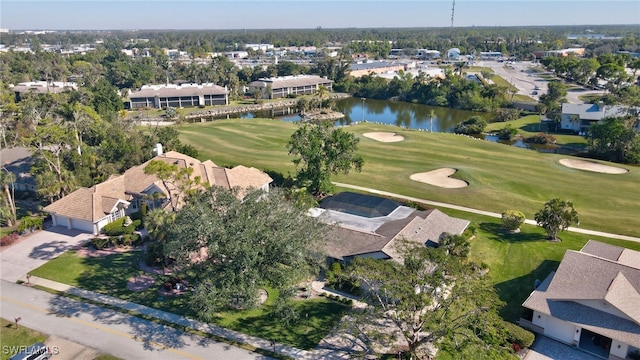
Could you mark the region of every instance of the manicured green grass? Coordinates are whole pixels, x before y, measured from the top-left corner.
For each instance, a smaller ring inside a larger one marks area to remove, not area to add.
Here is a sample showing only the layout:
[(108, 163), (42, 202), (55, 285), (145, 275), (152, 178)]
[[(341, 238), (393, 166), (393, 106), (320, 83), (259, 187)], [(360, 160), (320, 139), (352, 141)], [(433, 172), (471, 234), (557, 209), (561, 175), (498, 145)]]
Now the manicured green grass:
[(10, 321), (3, 318), (0, 322), (1, 326), (0, 331), (0, 342), (3, 349), (0, 353), (0, 360), (7, 360), (12, 356), (16, 354), (12, 353), (9, 353), (9, 349), (16, 349), (21, 346), (29, 346), (37, 342), (44, 342), (48, 337), (48, 335), (39, 332), (25, 327), (19, 324), (17, 330), (13, 321)]
[[(492, 123), (488, 124), (485, 130), (487, 132), (492, 132), (497, 131), (503, 128), (507, 125), (511, 125), (511, 127), (518, 129), (520, 136), (529, 137), (541, 132), (547, 132), (547, 125), (540, 123), (540, 115), (529, 115), (513, 121)], [(577, 135), (555, 134), (551, 134), (556, 138), (559, 145), (570, 145), (580, 147), (587, 146), (587, 140), (582, 136)]]
[[(135, 266), (140, 258), (139, 253), (133, 252), (111, 255), (103, 257), (80, 257), (74, 252), (67, 252), (31, 272), (32, 275), (64, 283), (162, 310), (194, 318), (196, 317), (189, 304), (188, 295), (159, 298), (157, 290), (167, 280), (168, 276), (155, 275), (155, 284), (147, 290), (139, 292), (128, 291), (126, 287), (128, 279), (143, 273)], [(323, 298), (296, 301), (292, 302), (295, 310), (302, 318), (293, 324), (285, 325), (278, 319), (271, 316), (272, 304), (278, 296), (277, 292), (271, 291), (267, 302), (259, 308), (242, 311), (229, 311), (216, 314), (215, 324), (248, 334), (306, 349), (314, 347), (337, 323), (347, 309), (345, 305)]]
[(508, 91), (518, 91), (517, 87), (516, 87), (503, 78), (497, 75), (492, 75), (491, 79), (496, 85), (500, 87), (504, 87), (508, 89)]
[[(541, 153), (446, 133), (433, 133), (404, 129), (392, 126), (361, 123), (343, 128), (360, 136), (359, 152), (366, 159), (362, 172), (336, 176), (333, 180), (420, 198), (450, 203), (499, 213), (506, 209), (516, 209), (524, 212), (529, 219), (550, 199), (556, 197), (573, 201), (580, 215), (582, 228), (640, 236), (640, 200), (640, 168), (625, 165), (611, 164), (629, 169), (628, 173), (620, 175), (603, 174), (567, 168), (557, 161), (568, 156)], [(285, 146), (295, 128), (295, 124), (272, 120), (257, 119), (247, 120), (230, 119), (182, 126), (180, 138), (183, 142), (195, 146), (200, 152), (201, 160), (210, 159), (221, 167), (241, 164), (284, 174), (294, 174), (295, 170)], [(445, 189), (410, 180), (411, 174), (433, 170), (442, 167), (452, 167), (459, 170), (454, 176), (468, 181), (470, 186), (459, 189)], [(390, 131), (406, 137), (404, 142), (384, 143), (362, 137), (363, 132)]]

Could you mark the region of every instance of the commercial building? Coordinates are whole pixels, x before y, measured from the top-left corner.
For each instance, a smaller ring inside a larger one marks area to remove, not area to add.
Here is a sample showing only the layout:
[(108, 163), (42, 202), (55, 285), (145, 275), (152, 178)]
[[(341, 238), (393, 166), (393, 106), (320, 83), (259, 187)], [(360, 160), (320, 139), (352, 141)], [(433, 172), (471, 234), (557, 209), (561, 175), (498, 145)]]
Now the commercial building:
[(129, 95), (129, 106), (131, 109), (142, 108), (157, 108), (174, 107), (174, 108), (187, 107), (217, 105), (224, 105), (228, 104), (228, 90), (224, 87), (219, 86), (212, 83), (205, 83), (201, 84), (188, 84), (176, 85), (172, 84), (150, 85), (143, 85), (140, 90), (132, 91)]
[(268, 78), (261, 78), (248, 84), (248, 92), (254, 94), (257, 92), (262, 92), (262, 97), (271, 99), (278, 98), (283, 98), (292, 95), (304, 95), (313, 94), (318, 91), (320, 86), (324, 86), (328, 91), (332, 91), (332, 87), (333, 81), (326, 78), (315, 75), (297, 75), (295, 76), (274, 77)]

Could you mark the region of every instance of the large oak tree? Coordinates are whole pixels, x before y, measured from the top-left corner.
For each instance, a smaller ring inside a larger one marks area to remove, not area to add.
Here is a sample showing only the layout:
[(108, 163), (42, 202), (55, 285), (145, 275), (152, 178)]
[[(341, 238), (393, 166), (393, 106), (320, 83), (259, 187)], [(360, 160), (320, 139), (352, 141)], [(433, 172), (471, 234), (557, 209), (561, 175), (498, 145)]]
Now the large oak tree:
[(285, 200), (281, 192), (276, 190), (266, 193), (259, 191), (250, 192), (242, 201), (237, 198), (236, 194), (219, 187), (213, 187), (191, 199), (177, 213), (175, 219), (167, 228), (164, 247), (167, 257), (175, 259), (177, 268), (194, 277), (194, 293), (190, 304), (205, 320), (214, 317), (216, 312), (234, 307), (248, 308), (257, 305), (259, 289), (265, 287), (275, 288), (282, 293), (290, 293), (289, 289), (308, 277), (319, 265), (323, 257), (320, 253), (322, 233), (322, 225), (314, 218), (307, 216), (304, 210), (293, 205)]

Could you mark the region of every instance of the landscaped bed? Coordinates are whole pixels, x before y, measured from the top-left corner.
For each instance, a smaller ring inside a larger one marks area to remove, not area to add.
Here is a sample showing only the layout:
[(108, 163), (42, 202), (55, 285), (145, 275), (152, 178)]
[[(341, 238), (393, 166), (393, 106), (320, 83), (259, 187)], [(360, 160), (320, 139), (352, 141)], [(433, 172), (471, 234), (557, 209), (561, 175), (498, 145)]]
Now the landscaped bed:
[[(138, 265), (142, 255), (139, 251), (127, 252), (98, 257), (82, 256), (71, 250), (52, 260), (31, 272), (32, 275), (49, 279), (170, 312), (194, 318), (196, 314), (190, 309), (188, 292), (175, 296), (162, 296), (157, 290), (174, 276), (168, 275), (149, 274), (139, 270)], [(288, 326), (270, 313), (272, 306), (278, 295), (275, 291), (269, 290), (269, 296), (265, 304), (257, 309), (221, 312), (216, 314), (215, 324), (244, 333), (306, 349), (314, 347), (337, 323), (348, 308), (346, 305), (324, 298), (319, 298), (293, 301), (293, 305), (301, 320)], [(144, 275), (147, 282), (153, 277), (154, 285), (140, 291), (128, 290), (130, 280)]]

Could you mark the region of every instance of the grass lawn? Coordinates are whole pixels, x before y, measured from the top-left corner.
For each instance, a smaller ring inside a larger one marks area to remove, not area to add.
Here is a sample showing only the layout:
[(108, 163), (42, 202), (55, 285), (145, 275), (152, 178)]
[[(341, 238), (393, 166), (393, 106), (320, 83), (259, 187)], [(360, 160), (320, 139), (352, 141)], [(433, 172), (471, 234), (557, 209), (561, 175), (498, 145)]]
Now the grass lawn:
[[(1, 326), (0, 331), (0, 343), (2, 344), (3, 350), (0, 355), (0, 359), (7, 360), (12, 356), (16, 354), (12, 353), (8, 353), (10, 349), (15, 349), (21, 346), (29, 346), (37, 342), (44, 342), (48, 337), (48, 335), (39, 332), (25, 327), (21, 325), (16, 329), (13, 322), (2, 318), (0, 322)], [(5, 353), (5, 346), (7, 350)]]
[[(529, 115), (513, 121), (492, 123), (488, 124), (485, 130), (487, 132), (497, 131), (509, 124), (514, 128), (518, 129), (519, 133), (520, 134), (525, 137), (529, 137), (541, 132), (547, 132), (547, 128), (546, 124), (541, 124), (539, 115)], [(556, 137), (558, 145), (570, 145), (576, 147), (585, 147), (587, 144), (585, 137), (577, 135), (557, 134), (551, 134)]]
[[(141, 256), (137, 251), (100, 257), (80, 257), (70, 250), (31, 272), (32, 275), (64, 283), (166, 311), (194, 318), (196, 314), (190, 309), (188, 296), (158, 298), (157, 290), (169, 277), (159, 275), (155, 277), (155, 285), (147, 290), (139, 292), (130, 292), (126, 287), (129, 278), (142, 274), (136, 265)], [(296, 324), (286, 325), (271, 316), (271, 306), (279, 294), (270, 290), (269, 300), (260, 308), (249, 310), (218, 313), (214, 323), (221, 326), (248, 334), (306, 349), (314, 347), (336, 324), (347, 309), (345, 305), (323, 298), (294, 301), (294, 306), (301, 318)]]
[[(333, 180), (421, 198), (450, 203), (499, 213), (507, 209), (519, 209), (530, 219), (550, 199), (557, 197), (573, 201), (580, 215), (582, 227), (590, 229), (636, 236), (640, 236), (640, 219), (636, 215), (640, 213), (640, 168), (618, 165), (630, 169), (629, 173), (621, 175), (602, 174), (567, 168), (559, 164), (558, 160), (567, 156), (543, 153), (465, 137), (447, 133), (432, 133), (399, 128), (393, 126), (362, 123), (343, 128), (360, 136), (359, 151), (365, 159), (362, 173), (335, 176)], [(247, 120), (232, 119), (181, 126), (180, 137), (183, 142), (194, 146), (199, 150), (201, 160), (210, 159), (221, 167), (241, 164), (284, 174), (294, 174), (295, 170), (285, 146), (295, 128), (295, 124), (274, 120), (257, 119)], [(469, 181), (470, 186), (459, 189), (445, 189), (410, 180), (410, 174), (436, 169), (443, 167), (453, 167), (459, 170), (454, 176)], [(392, 131), (405, 137), (405, 142), (383, 143), (362, 137), (363, 132)]]

